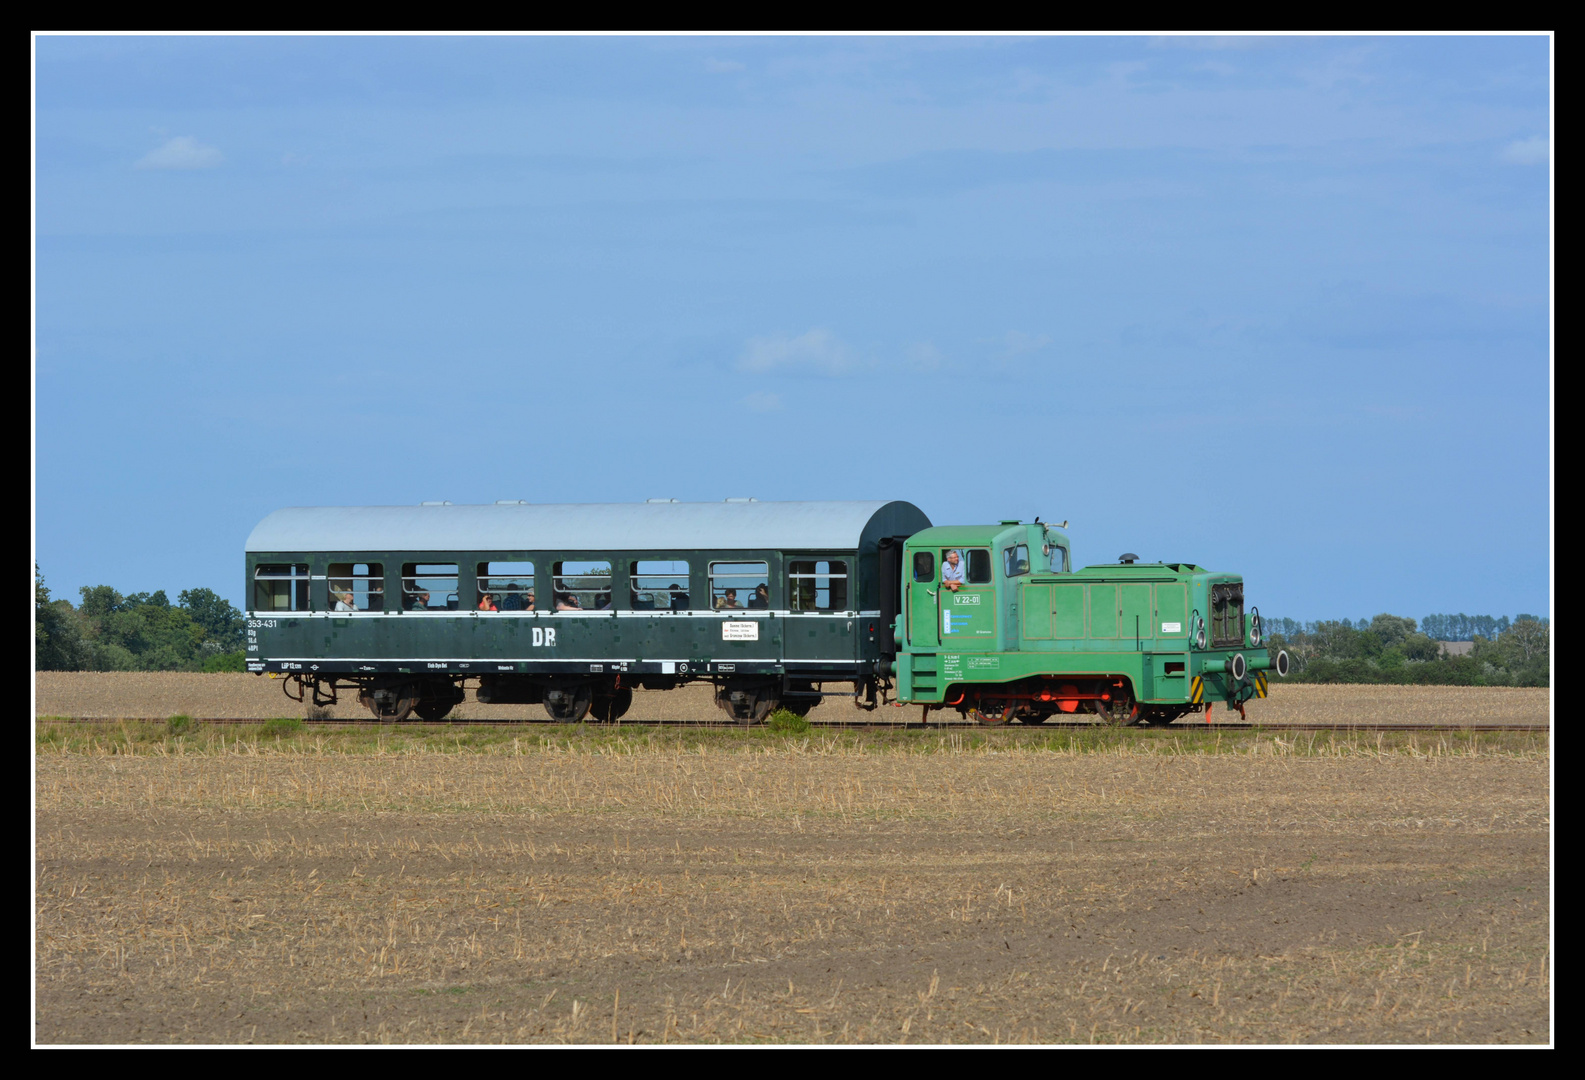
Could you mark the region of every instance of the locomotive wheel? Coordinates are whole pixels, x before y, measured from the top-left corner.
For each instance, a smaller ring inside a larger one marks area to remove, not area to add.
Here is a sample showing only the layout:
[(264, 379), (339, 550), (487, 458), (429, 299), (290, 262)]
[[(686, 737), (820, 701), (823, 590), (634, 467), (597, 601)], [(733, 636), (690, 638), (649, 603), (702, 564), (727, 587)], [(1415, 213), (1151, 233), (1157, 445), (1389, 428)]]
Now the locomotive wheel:
[(1006, 724), (1013, 716), (1015, 706), (1010, 702), (1001, 704), (999, 708), (995, 702), (979, 704), (969, 709), (968, 713), (970, 717), (982, 725), (995, 726)]
[(615, 722), (630, 709), (633, 698), (633, 691), (628, 688), (622, 688), (609, 695), (604, 694), (594, 696), (591, 703), (590, 712), (598, 721), (605, 723)]
[(1110, 701), (1095, 700), (1091, 704), (1094, 711), (1105, 723), (1115, 726), (1125, 726), (1136, 722), (1140, 715), (1140, 708), (1130, 692), (1125, 689), (1114, 695)]

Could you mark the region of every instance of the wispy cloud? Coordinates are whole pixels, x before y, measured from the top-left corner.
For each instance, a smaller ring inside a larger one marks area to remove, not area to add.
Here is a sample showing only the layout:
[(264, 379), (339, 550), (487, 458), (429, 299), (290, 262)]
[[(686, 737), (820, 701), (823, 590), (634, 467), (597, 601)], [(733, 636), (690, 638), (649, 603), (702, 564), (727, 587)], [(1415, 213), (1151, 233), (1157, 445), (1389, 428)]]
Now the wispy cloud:
[(1519, 164), (1537, 164), (1546, 162), (1550, 155), (1549, 139), (1544, 136), (1534, 136), (1512, 142), (1502, 150), (1500, 156), (1503, 161)]
[(755, 338), (750, 340), (738, 366), (742, 370), (760, 373), (781, 372), (809, 372), (831, 376), (841, 376), (857, 370), (859, 363), (852, 350), (828, 331), (816, 327), (796, 337), (780, 336)]
[(747, 411), (757, 413), (768, 413), (780, 411), (782, 407), (782, 403), (780, 395), (773, 393), (756, 391), (740, 400), (740, 405)]
[(224, 160), (223, 154), (216, 148), (202, 144), (193, 136), (176, 136), (148, 153), (136, 163), (135, 167), (141, 169), (178, 170), (204, 169), (218, 167)]

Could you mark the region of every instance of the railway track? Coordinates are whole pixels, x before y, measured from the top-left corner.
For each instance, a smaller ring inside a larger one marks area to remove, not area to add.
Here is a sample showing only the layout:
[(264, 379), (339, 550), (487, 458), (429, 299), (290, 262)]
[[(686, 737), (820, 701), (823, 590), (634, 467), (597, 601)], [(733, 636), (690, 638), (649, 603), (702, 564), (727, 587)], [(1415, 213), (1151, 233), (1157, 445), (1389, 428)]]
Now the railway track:
[[(988, 732), (1019, 731), (1114, 731), (1134, 733), (1241, 732), (1283, 733), (1324, 732), (1372, 733), (1388, 732), (1453, 733), (1519, 732), (1542, 733), (1551, 731), (1550, 724), (1343, 724), (1177, 723), (1163, 727), (1115, 727), (1095, 722), (1049, 722), (1039, 725), (1012, 724), (991, 726), (965, 720), (914, 723), (812, 722), (810, 732), (826, 730), (869, 731), (981, 730)], [(548, 720), (467, 719), (392, 723), (363, 719), (304, 719), (305, 728), (411, 730), (463, 727), (517, 727), (564, 726)], [(603, 724), (587, 720), (584, 725), (592, 729), (653, 728), (711, 730), (743, 730), (742, 726), (728, 721), (661, 720)], [(164, 723), (167, 717), (85, 718), (50, 718), (83, 724)], [(256, 725), (269, 722), (264, 718), (193, 717), (193, 723), (224, 725)]]

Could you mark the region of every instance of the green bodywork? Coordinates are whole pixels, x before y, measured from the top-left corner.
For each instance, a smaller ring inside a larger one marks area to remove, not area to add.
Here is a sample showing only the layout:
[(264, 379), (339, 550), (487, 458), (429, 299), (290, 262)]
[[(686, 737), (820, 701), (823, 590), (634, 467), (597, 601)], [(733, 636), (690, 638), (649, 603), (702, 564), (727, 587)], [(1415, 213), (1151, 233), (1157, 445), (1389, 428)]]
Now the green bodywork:
[[(1070, 543), (1062, 529), (1042, 524), (1004, 523), (996, 526), (934, 527), (911, 536), (904, 545), (902, 611), (897, 620), (895, 674), (899, 701), (918, 704), (954, 706), (1012, 683), (1036, 687), (1068, 681), (1125, 679), (1140, 706), (1195, 706), (1216, 701), (1236, 705), (1265, 693), (1269, 651), (1252, 643), (1256, 620), (1243, 616), (1241, 579), (1237, 574), (1213, 573), (1188, 563), (1138, 563), (1089, 566), (1077, 571), (1053, 569), (1048, 551), (1067, 552)], [(942, 586), (941, 569), (947, 550), (988, 552), (989, 580), (966, 580), (956, 592)], [(1212, 636), (1212, 590), (1219, 586), (1237, 587), (1237, 616), (1221, 624), (1239, 639), (1215, 641)], [(1244, 678), (1235, 680), (1228, 670), (1236, 653), (1249, 665)], [(1195, 631), (1205, 625), (1206, 647), (1196, 647)], [(1027, 570), (1015, 559), (1021, 544), (1027, 551)], [(927, 578), (919, 557), (926, 556), (931, 569)]]

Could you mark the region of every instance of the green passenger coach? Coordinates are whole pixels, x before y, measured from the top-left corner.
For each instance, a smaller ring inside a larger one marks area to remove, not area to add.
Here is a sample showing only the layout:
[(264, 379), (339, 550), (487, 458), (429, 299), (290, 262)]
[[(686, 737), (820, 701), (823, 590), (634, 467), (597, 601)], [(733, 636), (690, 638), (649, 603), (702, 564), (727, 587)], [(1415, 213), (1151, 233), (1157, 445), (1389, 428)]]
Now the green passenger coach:
[(660, 499), (642, 504), (550, 505), (524, 504), (282, 509), (260, 521), (246, 542), (248, 669), (286, 676), (288, 692), (326, 706), (349, 690), (380, 719), (441, 718), (462, 700), (470, 682), (479, 702), (541, 704), (555, 720), (617, 719), (630, 707), (633, 688), (668, 689), (695, 679), (714, 683), (717, 703), (739, 721), (754, 722), (780, 706), (803, 714), (821, 699), (825, 683), (852, 683), (854, 696), (874, 707), (883, 657), (894, 654), (901, 544), (931, 522), (908, 502), (759, 502), (685, 503)]
[(1035, 722), (1083, 710), (1111, 723), (1163, 725), (1221, 702), (1243, 714), (1245, 701), (1266, 695), (1268, 669), (1287, 674), (1286, 653), (1273, 659), (1263, 645), (1258, 608), (1245, 615), (1243, 580), (1236, 574), (1212, 573), (1190, 563), (1142, 563), (1126, 554), (1117, 563), (1072, 570), (1069, 538), (1063, 529), (1038, 522), (1004, 521), (995, 526), (931, 527), (905, 541), (901, 608), (894, 631), (901, 645), (894, 661), (898, 700), (931, 710), (951, 707), (984, 723)]

